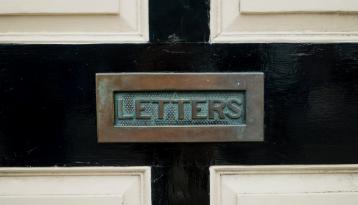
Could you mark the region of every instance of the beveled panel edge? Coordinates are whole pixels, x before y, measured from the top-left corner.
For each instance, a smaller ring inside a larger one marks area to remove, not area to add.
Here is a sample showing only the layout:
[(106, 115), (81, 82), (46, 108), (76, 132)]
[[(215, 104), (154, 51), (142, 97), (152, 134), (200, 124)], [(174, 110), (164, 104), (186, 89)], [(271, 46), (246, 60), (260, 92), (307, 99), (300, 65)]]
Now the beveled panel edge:
[(25, 0), (27, 1), (19, 0), (2, 0), (2, 5), (0, 8), (0, 16), (3, 15), (55, 15), (78, 14), (118, 14), (119, 10), (119, 0), (78, 0), (74, 1), (70, 0)]
[(354, 13), (358, 12), (358, 4), (356, 0), (329, 0), (331, 1), (323, 0), (317, 0), (313, 3), (309, 0), (299, 0), (301, 1), (293, 0), (271, 0), (268, 3), (267, 0), (240, 0), (240, 12), (247, 14), (255, 14), (262, 13), (260, 14), (275, 13)]
[(3, 176), (51, 176), (55, 175), (70, 176), (77, 175), (88, 176), (95, 175), (93, 176), (118, 175), (128, 175), (126, 174), (134, 175), (132, 174), (139, 175), (143, 175), (150, 176), (151, 170), (151, 166), (130, 166), (126, 167), (116, 166), (108, 166), (100, 167), (96, 166), (92, 167), (91, 166), (87, 167), (0, 167), (0, 177)]
[(233, 173), (242, 174), (283, 174), (287, 173), (290, 174), (301, 173), (305, 174), (314, 173), (320, 173), (324, 174), (335, 173), (358, 173), (358, 164), (337, 164), (327, 165), (321, 164), (323, 165), (244, 165), (240, 166), (236, 165), (218, 165), (210, 166), (210, 172), (213, 174), (228, 175), (232, 175)]
[(229, 175), (254, 175), (267, 174), (271, 175), (286, 174), (349, 174), (351, 173), (358, 174), (358, 164), (334, 164), (330, 165), (239, 165), (215, 165), (209, 167), (210, 193), (210, 205), (221, 205), (220, 198), (221, 195), (220, 186), (222, 184), (221, 180), (222, 176)]
[[(210, 0), (210, 17), (209, 26), (210, 30), (209, 43), (216, 44), (251, 43), (322, 43), (354, 43), (358, 42), (358, 31), (327, 32), (327, 31), (314, 32), (300, 31), (286, 31), (266, 32), (262, 31), (236, 32), (231, 30), (233, 30), (232, 26), (240, 15), (240, 4), (241, 0)], [(339, 13), (348, 14), (356, 14), (356, 12), (341, 12)], [(257, 13), (264, 18), (265, 13)], [(230, 8), (229, 11), (222, 9), (224, 8)], [(223, 12), (227, 15), (224, 19)], [(256, 13), (247, 13), (251, 15)], [(291, 13), (287, 13), (288, 16)], [(319, 14), (323, 13), (316, 13)]]
[(140, 202), (141, 205), (152, 205), (151, 192), (151, 166), (128, 166), (124, 167), (118, 166), (108, 166), (100, 167), (96, 166), (92, 167), (90, 166), (88, 167), (0, 167), (0, 177), (40, 177), (73, 176), (125, 176), (132, 177), (134, 176), (139, 177), (139, 189), (141, 197)]
[[(118, 23), (124, 24), (126, 28), (122, 31), (114, 31), (116, 32), (108, 31), (88, 32), (84, 31), (78, 32), (79, 31), (73, 32), (69, 31), (63, 32), (46, 32), (42, 31), (30, 32), (0, 32), (0, 44), (66, 44), (70, 45), (87, 44), (119, 44), (128, 43), (141, 44), (149, 42), (149, 0), (118, 0), (120, 5), (119, 10), (120, 19)], [(123, 6), (127, 4), (132, 4), (130, 9), (126, 8), (123, 13)], [(100, 16), (104, 14), (92, 14), (96, 16)], [(70, 14), (74, 17), (79, 15)], [(45, 17), (49, 15), (40, 15)]]

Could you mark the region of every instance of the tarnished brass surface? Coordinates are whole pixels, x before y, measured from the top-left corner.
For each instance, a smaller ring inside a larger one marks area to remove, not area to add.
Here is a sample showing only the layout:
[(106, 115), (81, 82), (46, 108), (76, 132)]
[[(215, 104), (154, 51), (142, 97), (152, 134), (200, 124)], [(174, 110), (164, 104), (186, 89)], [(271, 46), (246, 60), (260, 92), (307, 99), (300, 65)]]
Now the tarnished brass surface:
[(245, 92), (241, 91), (197, 91), (193, 92), (165, 91), (146, 91), (144, 92), (115, 92), (114, 97), (114, 115), (115, 119), (114, 124), (116, 127), (159, 126), (188, 126), (233, 125), (240, 125), (245, 123)]
[(96, 74), (97, 116), (98, 142), (213, 142), (236, 141), (263, 141), (263, 97), (264, 77), (263, 73), (139, 73), (105, 73), (107, 74)]

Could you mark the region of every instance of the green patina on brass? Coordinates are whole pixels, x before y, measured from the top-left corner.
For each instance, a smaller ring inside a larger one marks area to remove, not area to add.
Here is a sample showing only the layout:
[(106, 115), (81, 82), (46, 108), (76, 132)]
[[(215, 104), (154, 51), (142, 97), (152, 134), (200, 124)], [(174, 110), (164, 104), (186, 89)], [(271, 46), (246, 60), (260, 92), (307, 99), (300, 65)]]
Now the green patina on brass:
[(114, 92), (114, 105), (115, 113), (114, 126), (118, 127), (155, 126), (199, 126), (222, 125), (241, 125), (245, 124), (245, 91), (196, 91), (175, 92), (163, 91), (153, 91), (151, 92)]
[(98, 73), (96, 79), (97, 117), (98, 141), (102, 143), (155, 142), (244, 142), (262, 141), (264, 134), (264, 73)]

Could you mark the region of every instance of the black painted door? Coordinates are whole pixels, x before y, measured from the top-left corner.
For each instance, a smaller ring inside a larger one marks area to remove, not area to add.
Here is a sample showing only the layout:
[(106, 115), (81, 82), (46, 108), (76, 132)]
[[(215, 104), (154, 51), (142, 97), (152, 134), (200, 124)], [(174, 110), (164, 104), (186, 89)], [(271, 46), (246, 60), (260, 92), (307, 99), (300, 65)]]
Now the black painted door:
[[(150, 43), (143, 44), (91, 45), (0, 45), (0, 166), (99, 166), (116, 165), (120, 166), (145, 165), (152, 167), (152, 200), (154, 205), (175, 204), (195, 205), (200, 204), (209, 204), (209, 166), (214, 165), (338, 164), (345, 163), (358, 163), (358, 46), (354, 44), (209, 44), (209, 0), (150, 0)], [(265, 141), (254, 143), (200, 143), (190, 144), (180, 143), (160, 144), (97, 144), (96, 128), (95, 74), (101, 72), (225, 72), (260, 71), (265, 72)]]

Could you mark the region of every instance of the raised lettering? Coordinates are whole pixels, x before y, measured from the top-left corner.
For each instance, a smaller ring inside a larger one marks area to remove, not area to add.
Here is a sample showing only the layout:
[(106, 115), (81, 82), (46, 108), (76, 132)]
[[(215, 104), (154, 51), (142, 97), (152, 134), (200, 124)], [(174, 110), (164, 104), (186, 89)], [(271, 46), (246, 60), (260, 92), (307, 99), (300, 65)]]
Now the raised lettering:
[(206, 101), (200, 100), (201, 101), (196, 100), (192, 100), (191, 102), (192, 110), (192, 119), (196, 120), (199, 119), (207, 119), (207, 116), (203, 116), (198, 114), (200, 113), (202, 109), (199, 106), (198, 108), (198, 104), (202, 103), (206, 103)]
[(209, 103), (209, 119), (214, 119), (215, 117), (215, 113), (217, 113), (218, 114), (220, 119), (225, 119), (224, 111), (226, 104), (225, 102), (218, 100), (213, 100), (215, 101), (210, 100)]
[(135, 102), (136, 118), (137, 119), (150, 119), (151, 117), (147, 115), (142, 115), (142, 111), (143, 112), (145, 111), (145, 107), (141, 106), (145, 103), (149, 103), (149, 101), (137, 100)]
[(164, 119), (164, 112), (165, 104), (170, 103), (170, 101), (160, 100), (158, 102), (158, 119)]
[(229, 102), (228, 100), (227, 106), (230, 111), (231, 111), (230, 113), (226, 113), (226, 116), (231, 119), (239, 119), (241, 117), (242, 111), (240, 107), (242, 103), (236, 100), (230, 100)]
[(186, 100), (178, 100), (176, 101), (172, 101), (173, 103), (177, 103), (178, 105), (178, 119), (180, 120), (184, 120), (185, 116), (183, 115), (185, 114), (184, 111), (184, 104), (186, 103), (190, 103), (190, 101)]
[(117, 112), (117, 119), (122, 120), (128, 120), (133, 119), (133, 116), (127, 115), (124, 114), (123, 103), (123, 99), (117, 99), (117, 103), (118, 107)]

